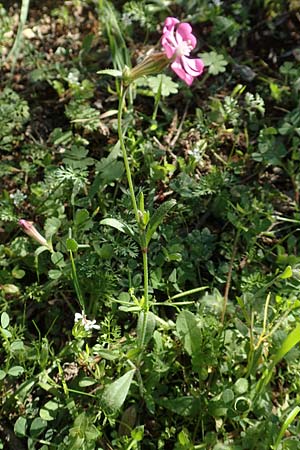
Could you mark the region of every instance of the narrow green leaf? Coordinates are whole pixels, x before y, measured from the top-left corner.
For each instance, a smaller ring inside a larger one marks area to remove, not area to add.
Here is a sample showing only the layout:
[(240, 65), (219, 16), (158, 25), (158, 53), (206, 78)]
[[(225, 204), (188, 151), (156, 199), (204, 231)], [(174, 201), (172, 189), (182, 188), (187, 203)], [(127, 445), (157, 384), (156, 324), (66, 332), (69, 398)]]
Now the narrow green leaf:
[(102, 349), (98, 351), (98, 355), (107, 360), (111, 361), (115, 360), (119, 357), (119, 353), (117, 351), (105, 349)]
[(297, 324), (297, 325), (294, 330), (290, 332), (275, 355), (273, 359), (272, 367), (273, 366), (274, 367), (291, 349), (297, 345), (300, 340), (300, 324)]
[(269, 366), (265, 371), (262, 376), (256, 387), (256, 398), (268, 384), (272, 378), (273, 370), (278, 363), (283, 359), (288, 352), (300, 342), (300, 323), (298, 323), (294, 329), (289, 334), (283, 342), (281, 346), (277, 352), (272, 358), (272, 362)]
[(93, 378), (87, 377), (85, 377), (81, 379), (78, 384), (79, 384), (80, 387), (86, 387), (94, 385), (96, 382), (97, 381)]
[(34, 378), (32, 379), (26, 380), (25, 382), (21, 384), (19, 388), (15, 390), (15, 395), (20, 401), (24, 401), (28, 394), (36, 383), (36, 379)]
[(113, 412), (119, 410), (123, 404), (125, 400), (129, 390), (135, 371), (135, 369), (130, 370), (117, 380), (108, 386), (104, 391), (102, 398), (103, 403), (109, 410)]
[(97, 71), (97, 74), (113, 76), (111, 77), (120, 77), (122, 76), (122, 72), (121, 70), (111, 69), (105, 69), (103, 70)]
[(112, 218), (107, 218), (100, 221), (100, 224), (112, 227), (118, 230), (123, 233), (127, 234), (133, 237), (134, 235), (134, 233), (132, 229), (127, 225), (116, 219)]
[(146, 313), (142, 310), (139, 315), (137, 326), (137, 340), (140, 345), (146, 345), (151, 339), (153, 335), (154, 329), (155, 331), (156, 322), (155, 315), (151, 312), (150, 311)]
[(194, 356), (198, 351), (200, 343), (201, 345), (202, 337), (201, 330), (199, 322), (194, 314), (186, 310), (182, 310), (178, 316), (176, 322), (176, 330), (181, 341), (186, 351), (190, 356)]
[(274, 445), (272, 448), (275, 450), (277, 450), (282, 439), (287, 429), (294, 420), (299, 413), (300, 411), (300, 407), (298, 406), (297, 406), (293, 408), (293, 409), (289, 414), (285, 420), (278, 435)]
[(163, 203), (154, 213), (150, 219), (147, 229), (146, 234), (146, 245), (148, 246), (149, 243), (153, 235), (157, 228), (162, 222), (167, 213), (175, 206), (176, 202), (177, 201), (173, 199)]

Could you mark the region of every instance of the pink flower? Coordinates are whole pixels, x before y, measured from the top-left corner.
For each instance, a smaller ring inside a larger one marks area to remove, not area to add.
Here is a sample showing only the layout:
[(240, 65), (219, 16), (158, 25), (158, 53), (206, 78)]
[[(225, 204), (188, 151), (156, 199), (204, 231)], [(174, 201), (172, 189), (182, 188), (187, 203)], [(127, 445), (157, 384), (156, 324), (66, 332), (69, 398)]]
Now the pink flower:
[(164, 24), (163, 33), (161, 43), (168, 59), (172, 60), (171, 67), (174, 72), (188, 85), (190, 86), (196, 77), (200, 76), (203, 72), (204, 68), (204, 62), (199, 58), (189, 58), (191, 51), (196, 47), (197, 41), (196, 37), (192, 33), (192, 29), (189, 23), (180, 23), (179, 20), (173, 17), (167, 17)]
[(18, 223), (22, 228), (25, 233), (36, 241), (43, 246), (47, 247), (50, 250), (52, 250), (50, 245), (47, 241), (37, 230), (33, 224), (33, 222), (25, 220), (26, 219), (20, 219)]

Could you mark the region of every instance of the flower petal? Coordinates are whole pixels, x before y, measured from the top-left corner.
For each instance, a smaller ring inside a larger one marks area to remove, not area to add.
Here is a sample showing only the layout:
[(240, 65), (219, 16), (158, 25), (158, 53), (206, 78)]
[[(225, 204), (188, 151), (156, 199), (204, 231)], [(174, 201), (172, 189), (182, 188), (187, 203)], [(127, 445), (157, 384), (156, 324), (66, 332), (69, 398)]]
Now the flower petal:
[(185, 72), (194, 77), (200, 76), (203, 72), (204, 68), (204, 64), (202, 60), (199, 58), (188, 58), (182, 55), (181, 59), (182, 65), (185, 71)]
[(161, 43), (167, 58), (171, 60), (171, 68), (186, 84), (190, 86), (195, 78), (201, 75), (204, 69), (204, 62), (199, 58), (189, 58), (191, 51), (197, 46), (197, 39), (193, 34), (191, 24), (184, 22), (180, 23), (179, 20), (173, 17), (167, 17), (164, 24), (163, 33)]
[(179, 20), (173, 17), (167, 17), (165, 20), (163, 30), (163, 35), (166, 32), (171, 31), (173, 32), (175, 25), (179, 23)]
[(192, 83), (194, 79), (194, 77), (186, 72), (183, 67), (181, 63), (181, 59), (180, 58), (176, 58), (176, 59), (171, 65), (172, 70), (176, 73), (179, 78), (183, 80), (186, 84), (190, 86)]
[(176, 39), (179, 44), (183, 41), (187, 42), (188, 45), (193, 49), (195, 48), (197, 41), (196, 37), (192, 34), (192, 28), (189, 23), (180, 23), (176, 29)]
[(170, 36), (163, 36), (161, 42), (162, 45), (165, 51), (166, 56), (170, 59), (174, 54), (176, 50), (176, 46), (177, 46), (175, 42), (173, 44)]
[(78, 322), (78, 321), (83, 319), (83, 314), (77, 313), (75, 313), (74, 322)]

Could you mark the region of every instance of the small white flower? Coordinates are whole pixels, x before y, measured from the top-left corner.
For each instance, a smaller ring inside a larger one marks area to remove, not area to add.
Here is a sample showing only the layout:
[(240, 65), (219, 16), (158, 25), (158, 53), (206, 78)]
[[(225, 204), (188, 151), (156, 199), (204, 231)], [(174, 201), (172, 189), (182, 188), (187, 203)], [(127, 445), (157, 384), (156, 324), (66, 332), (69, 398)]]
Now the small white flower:
[(96, 324), (96, 320), (88, 320), (83, 310), (80, 315), (80, 313), (75, 313), (75, 315), (74, 320), (76, 324), (79, 321), (81, 321), (81, 325), (85, 328), (86, 331), (88, 331), (92, 329), (96, 329), (99, 330), (100, 328), (100, 326)]

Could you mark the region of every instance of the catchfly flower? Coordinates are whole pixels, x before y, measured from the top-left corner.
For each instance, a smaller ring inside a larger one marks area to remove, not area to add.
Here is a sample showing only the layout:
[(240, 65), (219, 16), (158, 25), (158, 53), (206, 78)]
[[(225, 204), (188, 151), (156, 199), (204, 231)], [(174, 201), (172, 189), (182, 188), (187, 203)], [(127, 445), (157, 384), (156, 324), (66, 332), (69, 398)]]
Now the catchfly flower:
[(193, 83), (194, 79), (202, 74), (204, 69), (204, 62), (199, 58), (190, 58), (191, 51), (196, 48), (197, 41), (196, 37), (192, 34), (192, 28), (189, 23), (181, 22), (177, 19), (173, 17), (167, 17), (164, 24), (163, 31), (163, 35), (161, 41), (162, 46), (168, 59), (172, 61), (171, 66), (172, 70), (189, 86)]
[(76, 323), (80, 321), (82, 326), (84, 327), (86, 331), (88, 331), (92, 329), (96, 329), (99, 330), (100, 328), (100, 326), (96, 324), (96, 320), (88, 320), (83, 310), (80, 315), (80, 313), (75, 313), (74, 321)]
[(191, 50), (194, 50), (197, 44), (197, 39), (192, 33), (192, 29), (189, 23), (181, 22), (177, 19), (173, 17), (167, 17), (164, 24), (161, 42), (164, 51), (156, 52), (151, 52), (138, 64), (132, 68), (125, 66), (122, 75), (123, 81), (125, 85), (129, 85), (133, 81), (141, 77), (146, 76), (153, 75), (161, 73), (163, 69), (170, 65), (173, 71), (189, 86), (193, 83), (194, 79), (202, 74), (204, 69), (204, 62), (199, 58), (190, 58)]

